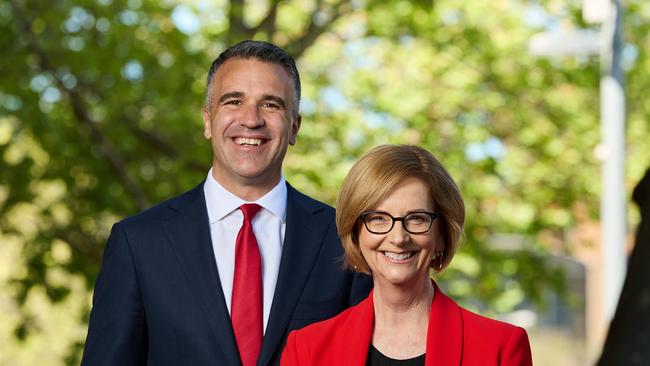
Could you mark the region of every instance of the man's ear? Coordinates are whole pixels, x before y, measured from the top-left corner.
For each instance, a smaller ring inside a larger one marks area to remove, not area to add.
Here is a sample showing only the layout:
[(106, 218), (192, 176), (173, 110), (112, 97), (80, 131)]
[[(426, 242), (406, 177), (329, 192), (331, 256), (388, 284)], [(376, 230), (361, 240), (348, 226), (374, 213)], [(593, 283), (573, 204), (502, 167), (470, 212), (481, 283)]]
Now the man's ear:
[(301, 123), (301, 116), (299, 113), (295, 118), (292, 124), (292, 128), (291, 135), (289, 142), (290, 145), (295, 145), (296, 143), (298, 131), (299, 131)]
[(203, 135), (206, 139), (210, 139), (211, 137), (211, 126), (210, 115), (209, 110), (207, 105), (203, 110), (204, 131)]

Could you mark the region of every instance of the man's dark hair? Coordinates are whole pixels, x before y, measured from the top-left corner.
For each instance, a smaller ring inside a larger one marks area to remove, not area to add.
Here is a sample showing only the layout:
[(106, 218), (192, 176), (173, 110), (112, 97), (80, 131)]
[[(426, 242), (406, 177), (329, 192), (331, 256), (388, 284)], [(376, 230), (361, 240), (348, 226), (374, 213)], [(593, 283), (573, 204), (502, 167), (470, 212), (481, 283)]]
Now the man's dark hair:
[(210, 86), (214, 75), (221, 65), (230, 59), (256, 59), (260, 61), (275, 64), (282, 66), (294, 82), (295, 99), (294, 108), (294, 113), (298, 114), (299, 103), (301, 96), (301, 86), (299, 74), (294, 60), (286, 51), (279, 47), (264, 41), (246, 40), (232, 46), (221, 53), (212, 63), (207, 76), (206, 91), (206, 106), (208, 106), (210, 101)]

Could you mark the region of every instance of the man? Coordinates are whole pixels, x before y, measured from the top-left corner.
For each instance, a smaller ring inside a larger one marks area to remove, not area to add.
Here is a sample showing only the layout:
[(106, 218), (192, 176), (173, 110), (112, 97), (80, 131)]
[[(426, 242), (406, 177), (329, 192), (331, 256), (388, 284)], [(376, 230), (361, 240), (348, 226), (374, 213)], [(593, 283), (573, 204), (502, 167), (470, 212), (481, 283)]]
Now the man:
[(335, 229), (333, 209), (300, 193), (286, 183), (281, 173), (282, 162), (289, 145), (294, 145), (301, 122), (299, 113), (300, 81), (293, 59), (281, 49), (266, 42), (244, 41), (223, 52), (213, 63), (209, 71), (204, 112), (204, 136), (212, 142), (213, 163), (206, 180), (188, 192), (114, 225), (105, 250), (102, 269), (96, 283), (89, 328), (82, 365), (277, 365), (289, 331), (332, 316), (365, 297), (371, 286), (369, 279), (343, 271), (341, 265), (342, 249)]

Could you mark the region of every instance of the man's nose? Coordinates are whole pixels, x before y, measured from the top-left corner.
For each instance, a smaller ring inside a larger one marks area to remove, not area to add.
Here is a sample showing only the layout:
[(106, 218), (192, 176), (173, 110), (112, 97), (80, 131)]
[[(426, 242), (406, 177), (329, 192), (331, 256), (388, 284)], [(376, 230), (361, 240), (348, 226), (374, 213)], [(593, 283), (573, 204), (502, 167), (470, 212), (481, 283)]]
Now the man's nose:
[(244, 126), (251, 129), (257, 128), (264, 125), (264, 121), (258, 105), (246, 105), (242, 107), (242, 114), (240, 118), (240, 123)]

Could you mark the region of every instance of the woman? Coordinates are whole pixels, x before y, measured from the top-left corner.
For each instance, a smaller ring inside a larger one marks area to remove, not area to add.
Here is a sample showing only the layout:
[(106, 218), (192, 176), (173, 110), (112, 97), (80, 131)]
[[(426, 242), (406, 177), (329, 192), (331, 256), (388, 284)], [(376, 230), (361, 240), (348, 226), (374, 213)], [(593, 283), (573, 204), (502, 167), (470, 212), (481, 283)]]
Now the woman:
[(380, 146), (369, 152), (354, 165), (345, 180), (337, 201), (336, 223), (345, 251), (345, 265), (357, 271), (369, 273), (374, 280), (374, 290), (364, 301), (331, 319), (313, 324), (290, 334), (280, 362), (284, 365), (532, 365), (530, 349), (526, 333), (522, 328), (480, 316), (460, 307), (443, 293), (430, 277), (430, 270), (440, 272), (449, 264), (457, 248), (464, 224), (464, 204), (458, 188), (442, 164), (426, 150), (413, 146)]

